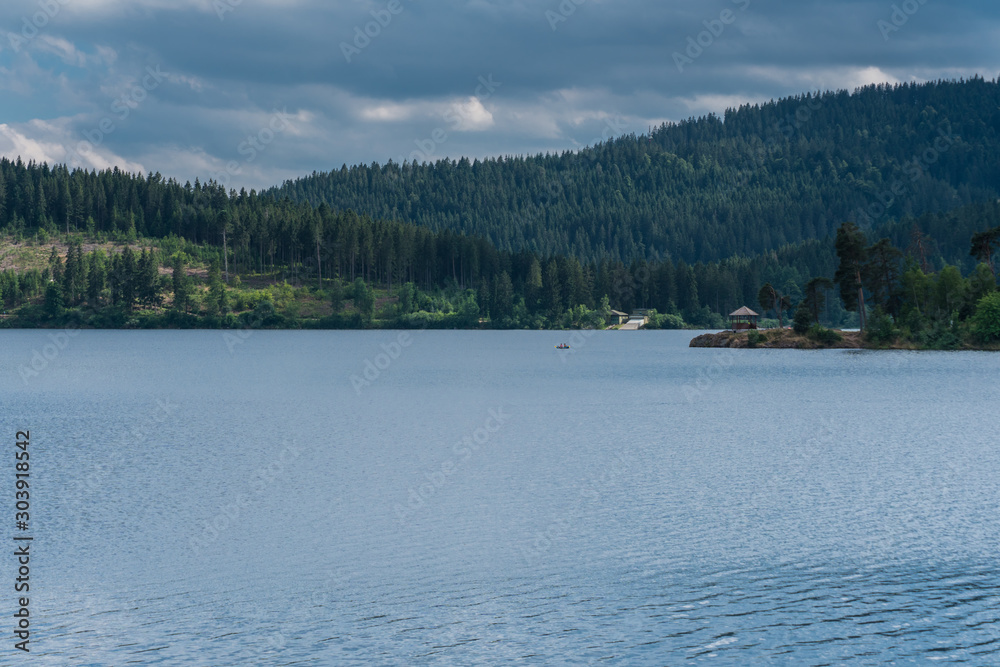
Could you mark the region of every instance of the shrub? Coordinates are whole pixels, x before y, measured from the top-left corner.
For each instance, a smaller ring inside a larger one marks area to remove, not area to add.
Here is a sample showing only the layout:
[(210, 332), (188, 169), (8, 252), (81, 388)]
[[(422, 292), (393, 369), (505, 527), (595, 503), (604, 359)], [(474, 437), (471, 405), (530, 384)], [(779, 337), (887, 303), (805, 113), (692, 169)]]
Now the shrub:
[(971, 324), (972, 335), (979, 341), (987, 343), (1000, 341), (1000, 292), (993, 292), (981, 298), (977, 303)]
[(895, 327), (892, 318), (879, 307), (873, 311), (865, 333), (866, 339), (879, 345), (886, 344), (894, 340), (898, 336), (898, 332)]
[(931, 349), (946, 350), (957, 349), (962, 342), (956, 315), (954, 312), (950, 318), (936, 318), (932, 320), (930, 326), (922, 331), (916, 336), (916, 340), (924, 346)]
[(755, 347), (766, 340), (766, 336), (758, 331), (752, 330), (748, 332), (747, 343), (748, 341), (748, 347)]
[(808, 331), (812, 323), (812, 315), (804, 299), (799, 303), (794, 315), (793, 328), (796, 333), (802, 335)]
[(666, 313), (662, 314), (656, 313), (650, 315), (650, 319), (648, 324), (643, 328), (650, 329), (681, 329), (685, 328), (685, 324), (681, 316), (674, 314)]
[(806, 336), (823, 344), (833, 344), (841, 341), (843, 338), (839, 332), (829, 329), (823, 327), (818, 324), (813, 324), (808, 330)]

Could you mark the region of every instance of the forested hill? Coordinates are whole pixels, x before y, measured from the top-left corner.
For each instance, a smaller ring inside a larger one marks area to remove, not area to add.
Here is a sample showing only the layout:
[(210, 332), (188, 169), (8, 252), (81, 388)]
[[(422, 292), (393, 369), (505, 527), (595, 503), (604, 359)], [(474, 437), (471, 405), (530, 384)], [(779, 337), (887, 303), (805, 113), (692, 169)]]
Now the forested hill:
[(579, 152), (525, 157), (360, 166), (304, 177), (267, 192), (270, 196), (358, 211), (376, 218), (413, 222), (434, 229), (450, 229), (489, 238), (501, 249), (570, 254), (582, 260), (660, 258), (696, 262), (764, 252), (804, 240), (828, 237), (845, 219), (876, 228), (892, 219), (951, 210), (963, 205), (996, 199), (1000, 185), (1000, 84), (975, 78), (961, 81), (870, 86), (857, 90), (813, 94), (727, 110), (723, 119), (714, 115), (659, 127), (649, 136), (626, 136)]

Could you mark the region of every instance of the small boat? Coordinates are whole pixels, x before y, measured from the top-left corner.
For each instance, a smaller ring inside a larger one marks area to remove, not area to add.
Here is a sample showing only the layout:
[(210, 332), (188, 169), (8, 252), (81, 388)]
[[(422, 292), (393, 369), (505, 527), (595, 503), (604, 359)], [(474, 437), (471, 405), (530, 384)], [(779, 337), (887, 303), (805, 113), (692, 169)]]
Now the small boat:
[(563, 343), (557, 346), (556, 345), (556, 349), (560, 349), (561, 350), (566, 349), (570, 349), (570, 345)]

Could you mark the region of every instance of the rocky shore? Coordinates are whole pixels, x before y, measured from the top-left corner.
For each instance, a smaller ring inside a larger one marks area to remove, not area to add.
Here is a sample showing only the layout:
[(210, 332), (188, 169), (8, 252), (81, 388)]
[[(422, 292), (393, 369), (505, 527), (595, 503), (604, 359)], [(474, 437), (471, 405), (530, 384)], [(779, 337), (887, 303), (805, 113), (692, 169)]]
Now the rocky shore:
[[(766, 329), (754, 332), (742, 331), (738, 332), (728, 331), (698, 335), (690, 343), (690, 347), (713, 348), (761, 348), (784, 349), (859, 349), (867, 347), (860, 332), (835, 331), (839, 340), (834, 340), (832, 336), (827, 340), (821, 340), (797, 333), (790, 329)], [(753, 332), (757, 334), (756, 342), (750, 337)]]

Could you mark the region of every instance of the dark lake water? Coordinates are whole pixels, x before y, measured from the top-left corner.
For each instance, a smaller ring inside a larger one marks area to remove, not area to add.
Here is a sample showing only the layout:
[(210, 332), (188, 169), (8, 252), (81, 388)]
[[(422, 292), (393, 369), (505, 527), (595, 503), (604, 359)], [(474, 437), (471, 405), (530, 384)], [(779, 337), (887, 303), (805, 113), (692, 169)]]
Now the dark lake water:
[[(52, 341), (49, 332), (0, 332), (0, 430), (6, 451), (0, 471), (4, 553), (11, 552), (14, 433), (32, 431), (32, 665), (367, 665), (558, 664), (667, 665), (1000, 664), (1000, 354), (688, 349), (693, 332), (413, 332), (401, 339), (399, 332), (88, 332)], [(14, 558), (0, 558), (3, 613), (1, 664), (30, 664), (12, 650)]]

